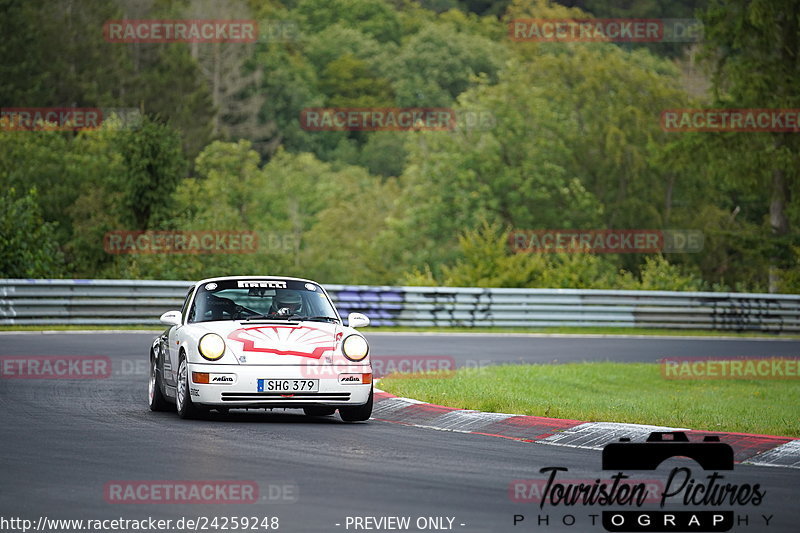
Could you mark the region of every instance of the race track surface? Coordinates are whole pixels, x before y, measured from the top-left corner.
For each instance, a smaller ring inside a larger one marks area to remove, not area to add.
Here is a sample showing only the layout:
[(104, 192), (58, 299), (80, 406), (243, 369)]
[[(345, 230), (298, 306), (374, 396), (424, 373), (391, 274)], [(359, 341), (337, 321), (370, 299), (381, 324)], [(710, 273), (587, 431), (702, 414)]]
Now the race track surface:
[[(452, 530), (468, 532), (509, 531), (605, 531), (589, 517), (619, 507), (544, 505), (513, 501), (508, 487), (517, 479), (545, 479), (538, 469), (551, 466), (568, 468), (561, 479), (609, 479), (610, 474), (601, 470), (600, 451), (522, 442), (489, 436), (448, 432), (377, 421), (345, 425), (337, 416), (311, 420), (298, 411), (241, 413), (199, 421), (182, 421), (172, 413), (151, 413), (146, 406), (147, 352), (153, 333), (98, 333), (84, 334), (0, 334), (0, 356), (69, 355), (102, 355), (112, 358), (112, 375), (105, 379), (0, 379), (2, 463), (0, 489), (0, 517), (64, 519), (158, 518), (176, 521), (182, 517), (279, 517), (279, 531), (386, 531), (399, 529), (354, 528), (354, 517), (410, 517), (409, 531), (448, 530), (448, 519), (439, 526), (416, 527), (420, 517), (452, 517)], [(799, 355), (799, 341), (559, 338), (368, 334), (374, 355), (448, 355), (460, 362), (487, 359), (494, 363), (590, 360), (652, 361), (662, 357), (739, 355), (756, 356)], [(765, 494), (761, 504), (723, 505), (717, 509), (733, 509), (738, 522), (731, 531), (795, 532), (800, 514), (794, 502), (800, 486), (800, 470), (739, 465), (722, 481), (740, 486), (759, 484)], [(108, 485), (144, 480), (170, 482), (191, 480), (253, 482), (259, 487), (256, 504), (109, 502)], [(690, 466), (697, 483), (704, 483), (706, 474), (690, 461), (672, 459), (653, 472), (636, 472), (636, 478), (665, 480), (673, 466)], [(536, 523), (539, 517), (549, 516), (549, 523)], [(526, 517), (514, 527), (514, 515)], [(1, 531), (21, 531), (7, 525)], [(171, 526), (167, 531), (190, 531)]]

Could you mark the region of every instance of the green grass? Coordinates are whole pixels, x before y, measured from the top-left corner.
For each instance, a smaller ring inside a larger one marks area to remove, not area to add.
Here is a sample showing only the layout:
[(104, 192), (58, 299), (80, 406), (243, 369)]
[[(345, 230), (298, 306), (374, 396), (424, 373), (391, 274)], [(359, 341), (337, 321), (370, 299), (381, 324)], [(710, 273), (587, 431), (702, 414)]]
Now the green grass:
[(800, 437), (800, 380), (667, 380), (661, 377), (660, 365), (651, 363), (619, 363), (599, 362), (550, 365), (509, 365), (460, 370), (453, 374), (442, 374), (439, 379), (400, 377), (390, 377), (380, 380), (379, 387), (389, 393), (446, 406), (484, 411), (592, 421), (621, 422), (669, 426), (703, 430), (753, 433)]

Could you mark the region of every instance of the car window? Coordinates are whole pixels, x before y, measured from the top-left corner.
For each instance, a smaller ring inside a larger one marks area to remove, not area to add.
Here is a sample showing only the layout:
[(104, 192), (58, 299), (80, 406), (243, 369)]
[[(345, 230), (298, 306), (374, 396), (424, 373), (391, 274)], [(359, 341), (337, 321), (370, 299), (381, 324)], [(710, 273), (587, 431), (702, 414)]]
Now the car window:
[(181, 315), (183, 319), (186, 319), (189, 305), (189, 303), (191, 300), (192, 295), (194, 291), (194, 287), (191, 287), (188, 292), (182, 307), (181, 310)]
[[(245, 282), (237, 280), (224, 280), (207, 284), (199, 288), (188, 316), (189, 323), (225, 320), (244, 320), (250, 318), (323, 317), (339, 321), (334, 308), (320, 287), (315, 284), (290, 280), (278, 282)], [(273, 286), (258, 286), (259, 283), (269, 284)]]

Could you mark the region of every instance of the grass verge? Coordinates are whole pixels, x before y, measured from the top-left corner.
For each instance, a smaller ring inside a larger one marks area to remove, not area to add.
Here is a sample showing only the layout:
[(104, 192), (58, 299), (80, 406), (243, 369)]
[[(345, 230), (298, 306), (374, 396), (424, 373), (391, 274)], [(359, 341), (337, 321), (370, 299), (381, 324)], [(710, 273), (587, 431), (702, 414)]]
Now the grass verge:
[(454, 373), (439, 374), (437, 378), (419, 374), (389, 376), (380, 381), (379, 387), (389, 393), (450, 407), (588, 421), (622, 422), (680, 427), (702, 430), (768, 434), (800, 438), (800, 380), (669, 380), (662, 378), (659, 364), (594, 362), (552, 365), (509, 365), (459, 370)]

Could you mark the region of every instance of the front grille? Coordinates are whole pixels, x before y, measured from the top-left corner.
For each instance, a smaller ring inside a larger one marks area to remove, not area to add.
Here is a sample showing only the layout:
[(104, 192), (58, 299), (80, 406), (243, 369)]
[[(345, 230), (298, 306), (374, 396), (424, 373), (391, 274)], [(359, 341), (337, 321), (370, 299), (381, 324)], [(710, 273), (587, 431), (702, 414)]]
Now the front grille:
[(315, 402), (330, 401), (338, 401), (345, 402), (350, 400), (351, 393), (345, 392), (333, 392), (329, 393), (309, 392), (296, 392), (292, 394), (286, 394), (278, 392), (221, 392), (221, 400), (227, 402), (251, 402), (288, 403), (300, 400), (306, 400)]

